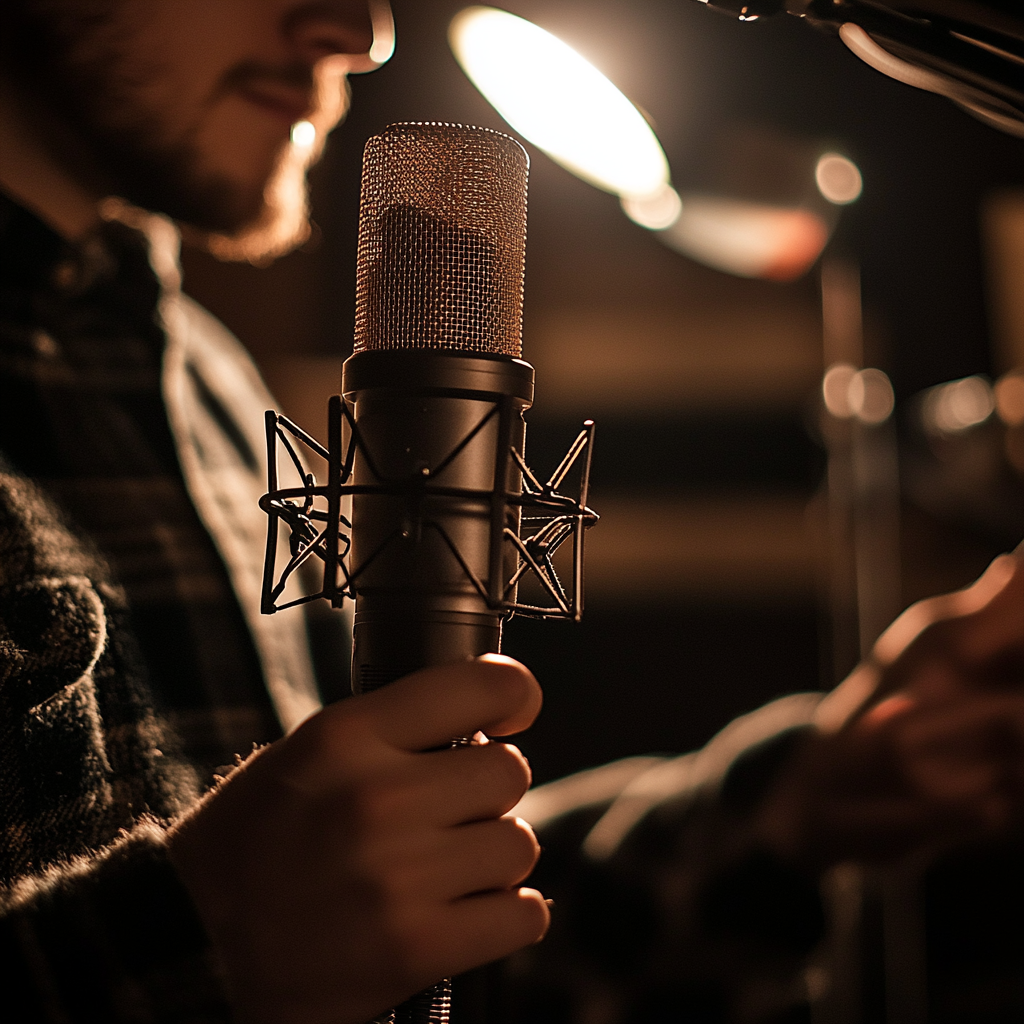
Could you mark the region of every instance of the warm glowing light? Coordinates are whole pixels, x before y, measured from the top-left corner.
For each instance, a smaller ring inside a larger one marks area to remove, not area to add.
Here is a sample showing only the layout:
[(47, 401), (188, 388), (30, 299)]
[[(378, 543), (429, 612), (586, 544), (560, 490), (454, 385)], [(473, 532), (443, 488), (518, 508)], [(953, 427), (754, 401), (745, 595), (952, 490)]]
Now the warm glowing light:
[(658, 192), (670, 181), (667, 159), (652, 129), (637, 108), (600, 72), (564, 42), (530, 22), (495, 8), (477, 6), (464, 9), (453, 19), (449, 32), (450, 45), (467, 76), (510, 126), (568, 170), (597, 187), (624, 196), (649, 196)]
[(291, 141), (294, 146), (301, 149), (308, 149), (316, 142), (316, 128), (312, 123), (306, 120), (300, 120), (293, 125), (291, 129)]
[(849, 364), (841, 363), (829, 366), (824, 375), (822, 385), (822, 395), (827, 411), (837, 418), (844, 419), (850, 418), (853, 414), (849, 399), (850, 383), (857, 373), (857, 368)]
[(681, 212), (676, 221), (658, 235), (666, 245), (704, 264), (740, 276), (790, 282), (802, 275), (817, 259), (828, 239), (828, 228), (820, 218), (810, 211), (800, 208), (777, 207), (707, 195), (683, 195)]
[(671, 185), (666, 184), (655, 193), (645, 196), (624, 196), (621, 201), (622, 208), (629, 218), (639, 225), (652, 230), (663, 230), (672, 226), (679, 219), (682, 209), (682, 202), (678, 194)]
[(1009, 372), (998, 380), (994, 388), (994, 395), (996, 410), (1000, 419), (1008, 426), (1024, 426), (1024, 371)]
[(838, 153), (826, 153), (818, 161), (815, 171), (816, 183), (823, 197), (830, 202), (837, 205), (847, 205), (858, 199), (862, 193), (863, 183), (860, 171), (852, 161)]
[(838, 363), (829, 367), (823, 378), (822, 393), (826, 409), (835, 417), (841, 419), (855, 418), (869, 425), (877, 425), (886, 421), (892, 413), (895, 405), (895, 397), (890, 380), (884, 372), (875, 368), (858, 369), (848, 363)]
[(856, 373), (850, 381), (848, 392), (849, 405), (854, 416), (861, 421), (870, 425), (878, 425), (888, 419), (894, 409), (895, 397), (890, 380), (884, 372), (875, 368), (866, 368)]
[(932, 388), (925, 397), (922, 411), (926, 427), (941, 433), (958, 433), (985, 422), (993, 412), (996, 405), (992, 387), (983, 377), (973, 376)]
[(394, 53), (396, 42), (395, 27), (390, 3), (385, 0), (371, 0), (370, 9), (373, 32), (373, 42), (368, 53), (369, 60), (376, 66), (386, 63)]

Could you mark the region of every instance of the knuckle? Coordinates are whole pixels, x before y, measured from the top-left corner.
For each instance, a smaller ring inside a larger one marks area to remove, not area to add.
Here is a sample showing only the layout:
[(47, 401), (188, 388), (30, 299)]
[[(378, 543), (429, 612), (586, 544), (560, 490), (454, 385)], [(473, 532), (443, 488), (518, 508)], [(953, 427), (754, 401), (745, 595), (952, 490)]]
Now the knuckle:
[(347, 707), (340, 713), (318, 713), (301, 728), (310, 730), (307, 741), (312, 755), (322, 763), (341, 765), (362, 760), (367, 742), (372, 734), (372, 725), (362, 706)]
[(361, 780), (351, 791), (351, 812), (354, 823), (365, 832), (387, 831), (389, 825), (402, 817), (405, 808), (401, 793), (397, 788), (384, 779), (369, 777)]

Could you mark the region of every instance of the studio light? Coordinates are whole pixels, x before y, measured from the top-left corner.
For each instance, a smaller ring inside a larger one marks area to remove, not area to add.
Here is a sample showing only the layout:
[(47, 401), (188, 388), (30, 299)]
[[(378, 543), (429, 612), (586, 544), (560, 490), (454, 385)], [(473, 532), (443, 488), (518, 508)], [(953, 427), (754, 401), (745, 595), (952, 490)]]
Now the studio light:
[[(672, 185), (669, 164), (660, 142), (642, 113), (599, 71), (563, 41), (529, 21), (493, 7), (473, 6), (460, 11), (449, 25), (449, 41), (454, 55), (469, 79), (511, 128), (576, 176), (619, 197), (623, 211), (636, 224), (655, 233), (664, 245), (698, 262), (735, 275), (783, 282), (797, 279), (815, 262), (828, 240), (832, 224), (828, 218), (802, 206), (773, 206), (726, 196), (677, 192)], [(857, 166), (839, 154), (827, 153), (817, 162), (816, 179), (820, 193), (832, 204), (843, 205), (858, 198), (862, 184)]]
[(623, 197), (641, 197), (661, 194), (669, 182), (669, 165), (660, 143), (644, 116), (604, 75), (568, 45), (533, 23), (496, 8), (476, 6), (463, 9), (453, 20), (448, 34), (452, 50), (469, 79), (514, 130), (565, 168), (596, 187)]

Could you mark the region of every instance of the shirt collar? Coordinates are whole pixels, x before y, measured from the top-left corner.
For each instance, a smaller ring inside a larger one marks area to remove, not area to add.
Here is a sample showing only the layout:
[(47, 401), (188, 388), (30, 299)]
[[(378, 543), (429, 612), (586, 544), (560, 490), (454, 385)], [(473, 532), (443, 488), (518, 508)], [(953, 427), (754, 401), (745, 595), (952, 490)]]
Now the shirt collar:
[(143, 211), (119, 200), (108, 200), (101, 204), (102, 221), (94, 232), (77, 242), (68, 242), (36, 215), (0, 192), (0, 290), (10, 288), (61, 302), (74, 302), (79, 299), (112, 300), (138, 315), (151, 316), (162, 293), (180, 288), (179, 250), (180, 238), (175, 226), (166, 218)]

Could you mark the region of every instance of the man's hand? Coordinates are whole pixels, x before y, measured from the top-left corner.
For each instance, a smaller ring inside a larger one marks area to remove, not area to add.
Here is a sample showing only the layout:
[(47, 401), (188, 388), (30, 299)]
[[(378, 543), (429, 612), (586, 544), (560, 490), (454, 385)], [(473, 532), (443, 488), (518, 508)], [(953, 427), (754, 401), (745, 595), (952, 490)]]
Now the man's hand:
[(791, 762), (763, 807), (757, 826), (761, 837), (783, 856), (818, 868), (845, 859), (887, 859), (993, 834), (1021, 820), (1024, 809), (1024, 554), (1000, 556), (977, 582), (965, 590), (920, 602), (907, 610), (880, 638), (872, 655), (820, 707), (817, 732)]
[(517, 748), (478, 737), (474, 745), (445, 750), (454, 736), (510, 735), (529, 727), (541, 707), (540, 688), (527, 669), (507, 658), (490, 654), (473, 662), (419, 671), (380, 690), (326, 708), (286, 738), (258, 752), (217, 789), (171, 835), (171, 855), (221, 954), (241, 1021), (359, 1024), (440, 979), (483, 964), (540, 939), (548, 926), (548, 910), (540, 892), (517, 887), (534, 866), (540, 849), (528, 824), (506, 815), (530, 785), (529, 767)]

